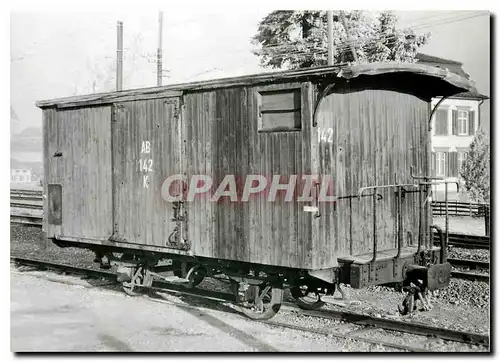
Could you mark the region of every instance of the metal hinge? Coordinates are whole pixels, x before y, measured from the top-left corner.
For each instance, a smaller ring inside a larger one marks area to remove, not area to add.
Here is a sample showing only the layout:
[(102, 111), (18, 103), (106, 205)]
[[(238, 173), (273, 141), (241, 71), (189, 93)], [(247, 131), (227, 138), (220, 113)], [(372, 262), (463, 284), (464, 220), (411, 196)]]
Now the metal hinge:
[(184, 250), (186, 251), (191, 249), (191, 244), (187, 238), (187, 213), (185, 209), (183, 201), (177, 201), (173, 203), (173, 211), (174, 213), (172, 221), (174, 221), (176, 225), (174, 229), (168, 238), (166, 242), (166, 246), (175, 249)]

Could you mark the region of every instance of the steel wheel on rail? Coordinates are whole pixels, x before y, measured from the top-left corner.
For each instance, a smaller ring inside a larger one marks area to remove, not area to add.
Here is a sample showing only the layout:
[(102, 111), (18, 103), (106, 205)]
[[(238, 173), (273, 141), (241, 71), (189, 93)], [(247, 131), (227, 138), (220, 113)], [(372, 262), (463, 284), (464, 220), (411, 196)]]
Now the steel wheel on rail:
[(253, 295), (246, 302), (242, 303), (240, 310), (243, 314), (252, 319), (257, 320), (263, 320), (272, 318), (280, 310), (283, 298), (283, 292), (282, 285), (278, 283), (265, 282), (259, 285), (250, 285), (249, 287), (248, 294)]
[(307, 285), (298, 285), (291, 288), (290, 289), (291, 294), (294, 299), (296, 304), (301, 308), (308, 310), (315, 310), (320, 308), (325, 305), (317, 291), (311, 291)]
[(195, 287), (201, 283), (204, 279), (207, 273), (206, 269), (201, 266), (197, 266), (192, 272), (189, 276), (189, 286), (191, 287)]

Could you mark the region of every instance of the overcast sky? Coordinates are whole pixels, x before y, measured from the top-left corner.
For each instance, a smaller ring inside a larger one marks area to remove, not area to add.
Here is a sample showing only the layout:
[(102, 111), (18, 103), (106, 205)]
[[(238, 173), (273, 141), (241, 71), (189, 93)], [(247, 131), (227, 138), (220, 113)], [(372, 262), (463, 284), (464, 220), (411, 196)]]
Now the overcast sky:
[[(113, 69), (116, 52), (116, 20), (123, 20), (125, 53), (124, 72), (124, 88), (154, 86), (156, 82), (156, 64), (152, 62), (155, 56), (158, 41), (157, 26), (158, 13), (153, 10), (149, 12), (99, 13), (37, 13), (15, 12), (11, 14), (11, 104), (18, 115), (23, 127), (41, 125), (41, 112), (34, 105), (34, 101), (91, 92), (94, 88), (92, 83), (93, 75), (103, 73), (111, 88), (115, 85)], [(261, 71), (259, 60), (251, 51), (254, 47), (249, 40), (256, 33), (258, 21), (270, 11), (256, 7), (242, 11), (222, 12), (215, 10), (211, 13), (204, 9), (172, 9), (164, 13), (163, 45), (164, 49), (164, 69), (170, 70), (164, 84), (177, 82), (256, 73)], [(489, 13), (480, 11), (399, 11), (400, 27), (414, 27), (418, 33), (431, 32), (430, 42), (419, 51), (423, 53), (460, 61), (476, 83), (480, 93), (490, 95), (490, 34)], [(101, 83), (95, 85), (95, 91), (103, 91)]]

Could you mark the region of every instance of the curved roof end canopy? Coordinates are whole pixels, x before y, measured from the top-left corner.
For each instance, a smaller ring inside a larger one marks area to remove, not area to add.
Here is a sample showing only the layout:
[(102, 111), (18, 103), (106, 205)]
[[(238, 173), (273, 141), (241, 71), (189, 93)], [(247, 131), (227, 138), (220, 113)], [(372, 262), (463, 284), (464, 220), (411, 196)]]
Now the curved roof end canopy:
[(401, 63), (388, 62), (384, 63), (375, 63), (359, 64), (341, 68), (336, 76), (349, 80), (358, 78), (361, 83), (370, 83), (369, 78), (377, 79), (377, 84), (382, 88), (385, 86), (391, 86), (396, 90), (407, 91), (426, 98), (439, 97), (447, 97), (464, 92), (475, 92), (475, 86), (471, 80), (441, 68), (415, 63)]

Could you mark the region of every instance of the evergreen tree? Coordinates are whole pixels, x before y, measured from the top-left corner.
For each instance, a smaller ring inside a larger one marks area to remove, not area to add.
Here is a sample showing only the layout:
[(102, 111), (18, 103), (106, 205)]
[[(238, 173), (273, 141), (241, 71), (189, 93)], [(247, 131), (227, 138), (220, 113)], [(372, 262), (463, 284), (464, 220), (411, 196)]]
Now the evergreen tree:
[[(258, 28), (258, 32), (253, 38), (253, 43), (261, 48), (253, 53), (260, 57), (263, 67), (293, 69), (327, 65), (327, 16), (326, 11), (285, 11), (279, 10), (272, 12), (262, 19)], [(354, 62), (353, 51), (357, 54), (357, 62), (393, 61), (404, 62), (413, 62), (418, 48), (427, 43), (430, 34), (418, 35), (411, 29), (397, 29), (398, 20), (394, 13), (385, 10), (376, 19), (368, 13), (363, 11), (345, 11), (346, 29), (343, 25), (340, 12), (334, 12), (333, 34), (334, 60), (336, 64)], [(347, 36), (346, 28), (350, 36), (350, 43)]]
[(470, 198), (475, 202), (490, 203), (490, 153), (489, 140), (482, 129), (479, 129), (474, 138), (461, 169), (460, 174), (464, 181), (466, 189)]

